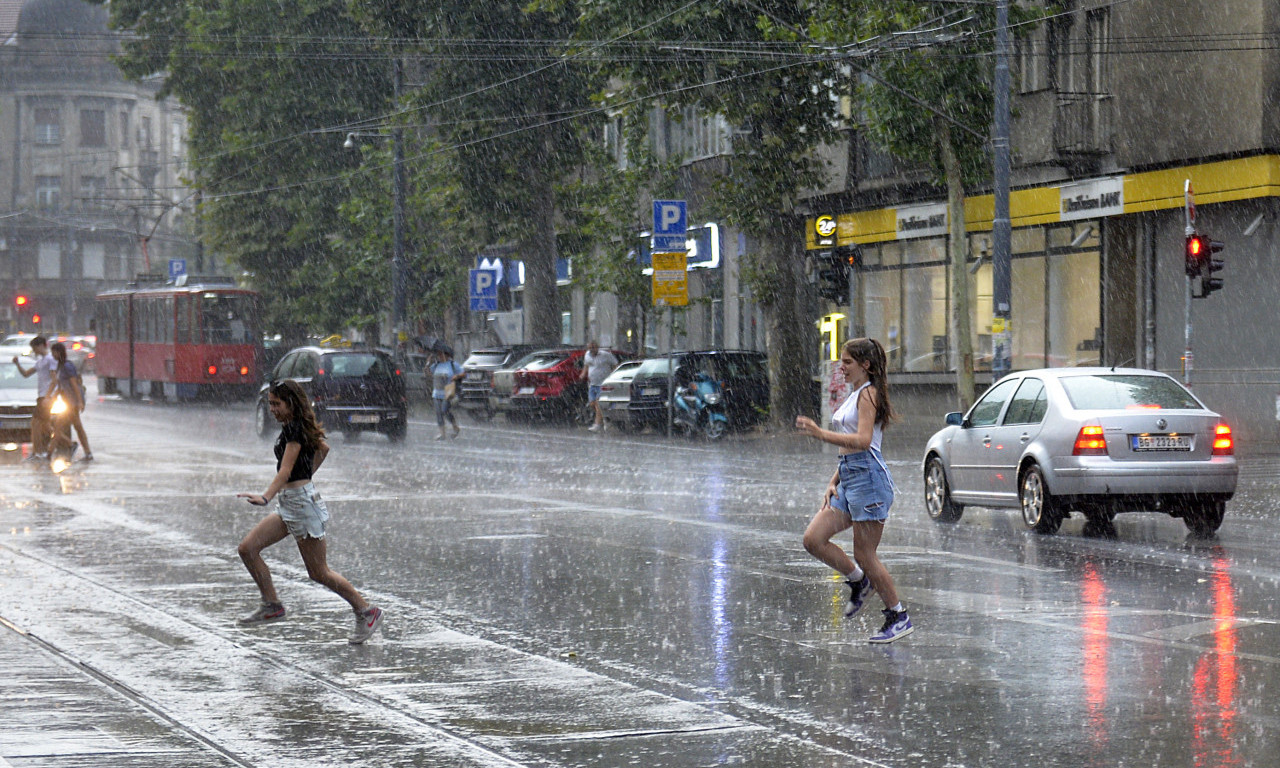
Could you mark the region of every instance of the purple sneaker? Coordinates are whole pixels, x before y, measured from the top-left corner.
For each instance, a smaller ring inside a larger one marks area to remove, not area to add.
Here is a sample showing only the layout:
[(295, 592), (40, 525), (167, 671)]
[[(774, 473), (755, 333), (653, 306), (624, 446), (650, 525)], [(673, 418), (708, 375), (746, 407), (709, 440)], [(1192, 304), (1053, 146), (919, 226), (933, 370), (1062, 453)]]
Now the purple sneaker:
[(844, 608), (844, 618), (850, 618), (856, 615), (862, 608), (865, 602), (874, 592), (874, 588), (871, 584), (869, 577), (864, 574), (861, 581), (855, 582), (846, 578), (845, 584), (850, 588), (850, 596)]
[(905, 610), (900, 612), (889, 609), (884, 609), (885, 622), (880, 631), (869, 638), (869, 642), (875, 644), (888, 644), (913, 632), (913, 627), (908, 614)]

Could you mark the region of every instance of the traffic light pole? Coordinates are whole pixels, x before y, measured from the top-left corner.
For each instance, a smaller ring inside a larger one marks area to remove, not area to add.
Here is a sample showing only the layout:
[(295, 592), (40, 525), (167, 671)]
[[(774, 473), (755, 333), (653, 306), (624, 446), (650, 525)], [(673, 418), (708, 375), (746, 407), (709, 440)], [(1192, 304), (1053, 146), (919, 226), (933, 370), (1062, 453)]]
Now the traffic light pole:
[(1192, 317), (1193, 277), (1187, 276), (1186, 281), (1184, 321), (1185, 319), (1185, 347), (1183, 361), (1183, 383), (1189, 387), (1192, 383), (1193, 360), (1192, 341)]
[[(1184, 333), (1185, 343), (1183, 361), (1183, 383), (1189, 387), (1192, 382), (1193, 361), (1192, 336), (1192, 315), (1193, 281), (1195, 277), (1187, 270), (1186, 281), (1184, 319)], [(1193, 190), (1191, 180), (1187, 179), (1184, 185), (1185, 236), (1189, 239), (1196, 235), (1196, 216)]]

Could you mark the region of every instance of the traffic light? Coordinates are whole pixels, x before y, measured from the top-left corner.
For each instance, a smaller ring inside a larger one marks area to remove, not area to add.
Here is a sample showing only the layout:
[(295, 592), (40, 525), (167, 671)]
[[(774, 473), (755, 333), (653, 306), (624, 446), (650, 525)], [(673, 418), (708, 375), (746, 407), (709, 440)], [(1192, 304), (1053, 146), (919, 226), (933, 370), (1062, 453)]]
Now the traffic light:
[(841, 246), (830, 250), (820, 251), (815, 254), (817, 265), (817, 282), (820, 296), (838, 305), (846, 305), (849, 300), (849, 280), (854, 271), (861, 267), (861, 250), (856, 246)]
[(18, 295), (15, 299), (15, 305), (20, 311), (26, 308), (29, 302), (29, 298), (24, 295)]
[(1208, 297), (1212, 292), (1223, 289), (1224, 279), (1211, 276), (1216, 272), (1221, 271), (1225, 265), (1222, 259), (1212, 257), (1224, 249), (1225, 244), (1205, 237), (1204, 242), (1204, 253), (1203, 270), (1201, 278), (1201, 297)]
[(1206, 238), (1198, 234), (1190, 234), (1186, 236), (1185, 255), (1185, 273), (1190, 278), (1200, 277), (1204, 271), (1204, 263), (1207, 258), (1208, 242)]
[(41, 315), (37, 314), (32, 314), (32, 321), (33, 325), (39, 325), (41, 322)]

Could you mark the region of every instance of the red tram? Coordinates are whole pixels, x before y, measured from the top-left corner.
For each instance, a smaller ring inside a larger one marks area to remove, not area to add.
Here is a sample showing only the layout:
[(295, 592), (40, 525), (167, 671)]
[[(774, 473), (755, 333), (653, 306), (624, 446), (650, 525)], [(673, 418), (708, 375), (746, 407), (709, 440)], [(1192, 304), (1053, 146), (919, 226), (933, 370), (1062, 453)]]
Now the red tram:
[(257, 292), (237, 287), (230, 278), (193, 277), (179, 284), (141, 279), (126, 288), (104, 292), (96, 296), (96, 372), (101, 393), (180, 400), (211, 394), (235, 397), (249, 396), (257, 392), (262, 348)]

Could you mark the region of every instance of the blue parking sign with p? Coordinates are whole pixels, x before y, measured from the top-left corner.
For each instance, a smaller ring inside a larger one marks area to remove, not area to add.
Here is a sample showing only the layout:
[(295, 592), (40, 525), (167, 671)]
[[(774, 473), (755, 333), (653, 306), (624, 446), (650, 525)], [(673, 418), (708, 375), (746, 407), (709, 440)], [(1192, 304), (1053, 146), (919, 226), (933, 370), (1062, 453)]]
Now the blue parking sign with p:
[(683, 200), (653, 200), (653, 252), (683, 252), (687, 250), (686, 242), (687, 236), (687, 202)]
[(496, 311), (498, 295), (498, 271), (491, 269), (471, 269), (469, 273), (469, 295), (471, 311)]

